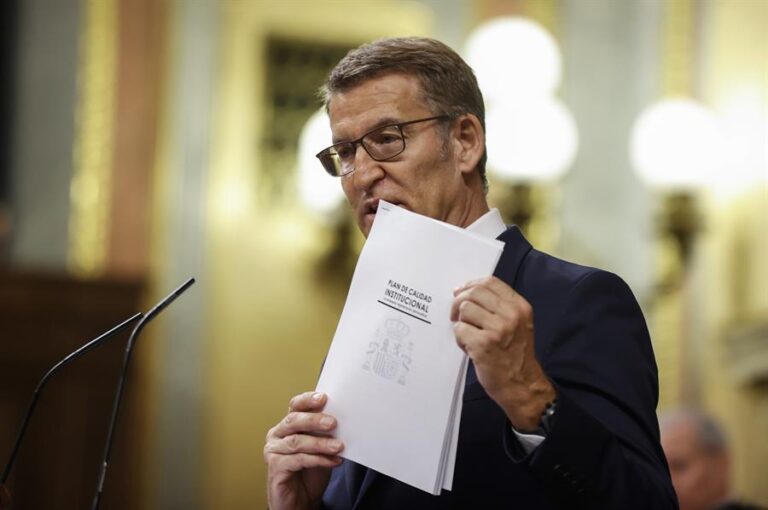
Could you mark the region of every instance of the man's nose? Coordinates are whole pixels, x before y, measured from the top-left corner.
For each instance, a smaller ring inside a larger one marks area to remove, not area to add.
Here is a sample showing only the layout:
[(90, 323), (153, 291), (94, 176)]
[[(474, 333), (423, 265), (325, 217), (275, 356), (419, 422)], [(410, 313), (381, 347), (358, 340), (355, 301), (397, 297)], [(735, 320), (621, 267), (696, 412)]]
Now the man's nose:
[(356, 149), (355, 158), (355, 169), (352, 175), (356, 186), (361, 189), (366, 190), (371, 188), (373, 184), (384, 176), (384, 172), (379, 162), (373, 159), (368, 153), (361, 143)]

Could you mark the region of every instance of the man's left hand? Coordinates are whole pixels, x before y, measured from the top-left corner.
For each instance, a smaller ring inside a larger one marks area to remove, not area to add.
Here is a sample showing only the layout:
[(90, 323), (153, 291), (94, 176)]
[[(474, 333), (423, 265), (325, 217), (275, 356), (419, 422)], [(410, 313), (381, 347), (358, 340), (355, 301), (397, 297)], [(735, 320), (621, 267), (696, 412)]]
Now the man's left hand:
[(454, 290), (454, 300), (451, 313), (457, 343), (468, 355), (474, 363), (478, 380), (488, 394), (505, 412), (515, 429), (521, 432), (532, 431), (538, 427), (544, 410), (556, 398), (556, 392), (535, 356), (534, 341), (533, 311), (531, 305), (508, 285), (494, 276), (470, 282)]

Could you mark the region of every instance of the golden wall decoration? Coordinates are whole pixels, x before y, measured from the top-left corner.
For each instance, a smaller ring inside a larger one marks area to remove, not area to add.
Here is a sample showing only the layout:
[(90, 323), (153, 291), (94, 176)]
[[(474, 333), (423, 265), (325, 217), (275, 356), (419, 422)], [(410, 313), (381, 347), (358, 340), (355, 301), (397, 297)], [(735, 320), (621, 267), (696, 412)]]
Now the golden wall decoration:
[[(657, 291), (649, 317), (654, 349), (657, 360), (660, 386), (659, 409), (673, 408), (683, 404), (696, 405), (700, 397), (694, 359), (694, 347), (689, 336), (691, 277), (689, 273), (691, 262), (688, 257), (683, 257), (666, 225), (668, 221), (667, 214), (663, 213), (657, 218), (659, 234), (655, 257)], [(666, 97), (691, 96), (693, 92), (694, 38), (695, 7), (692, 0), (668, 0), (661, 5), (660, 17), (661, 29), (659, 33), (660, 81), (660, 94)]]
[(662, 90), (665, 95), (684, 96), (689, 96), (693, 94), (694, 77), (693, 70), (695, 62), (693, 57), (694, 39), (695, 34), (694, 29), (695, 17), (694, 4), (692, 0), (666, 0), (662, 5), (662, 65), (661, 73), (662, 85)]
[(259, 200), (269, 206), (277, 206), (291, 198), (296, 186), (295, 175), (291, 170), (296, 168), (298, 151), (297, 146), (300, 134), (306, 122), (322, 105), (317, 92), (335, 63), (358, 44), (350, 43), (304, 41), (293, 38), (270, 35), (265, 40), (265, 110), (262, 120), (264, 126), (260, 149), (262, 156), (259, 179)]
[(69, 247), (68, 264), (71, 271), (85, 275), (93, 275), (103, 271), (106, 261), (111, 189), (111, 183), (116, 62), (118, 35), (118, 0), (83, 0), (77, 76), (77, 100), (75, 116), (75, 139), (73, 151), (73, 174), (70, 191)]

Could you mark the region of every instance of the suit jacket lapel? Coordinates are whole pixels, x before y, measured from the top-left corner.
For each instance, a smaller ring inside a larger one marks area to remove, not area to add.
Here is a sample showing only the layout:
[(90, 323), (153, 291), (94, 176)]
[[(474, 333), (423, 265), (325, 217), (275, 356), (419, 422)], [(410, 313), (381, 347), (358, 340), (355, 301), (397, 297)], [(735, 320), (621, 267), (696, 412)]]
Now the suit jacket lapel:
[(353, 508), (357, 508), (368, 489), (373, 482), (375, 478), (380, 474), (374, 470), (367, 468), (363, 466), (357, 465), (358, 468), (364, 471), (364, 477), (355, 501)]
[[(514, 282), (521, 263), (532, 247), (516, 226), (512, 226), (496, 238), (506, 244), (493, 275), (511, 284)], [(353, 489), (363, 472), (364, 477), (355, 501), (353, 508), (357, 508), (371, 485), (380, 473), (357, 464), (350, 462), (348, 480), (351, 495), (355, 493)], [(474, 367), (470, 362), (465, 387), (477, 382)]]
[(494, 275), (514, 287), (518, 271), (523, 260), (532, 248), (531, 244), (527, 241), (517, 226), (512, 226), (496, 238), (505, 243), (505, 247), (495, 270)]

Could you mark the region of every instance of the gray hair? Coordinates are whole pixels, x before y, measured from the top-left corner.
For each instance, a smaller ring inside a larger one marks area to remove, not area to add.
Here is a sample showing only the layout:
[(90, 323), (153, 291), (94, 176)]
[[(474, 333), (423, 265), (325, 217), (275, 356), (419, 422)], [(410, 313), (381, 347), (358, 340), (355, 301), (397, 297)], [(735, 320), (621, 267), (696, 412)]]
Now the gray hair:
[[(434, 114), (446, 114), (456, 116), (468, 113), (477, 117), (485, 132), (485, 111), (483, 98), (473, 71), (465, 61), (450, 47), (435, 39), (414, 37), (380, 39), (352, 50), (333, 68), (319, 92), (327, 110), (334, 93), (346, 91), (369, 79), (388, 73), (402, 73), (417, 77), (420, 83), (424, 100)], [(487, 179), (485, 173), (487, 154), (485, 149), (477, 167), (484, 186), (487, 191)]]
[(682, 423), (690, 423), (693, 427), (696, 433), (696, 440), (701, 449), (707, 453), (714, 454), (727, 452), (728, 448), (728, 439), (721, 425), (712, 417), (696, 409), (682, 408), (663, 412), (659, 417), (659, 423), (662, 430), (671, 426)]

